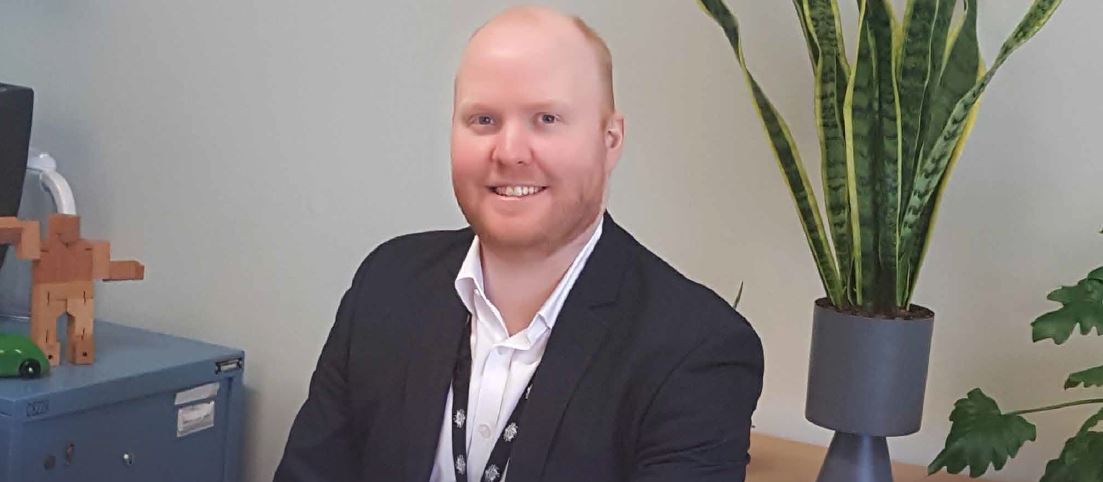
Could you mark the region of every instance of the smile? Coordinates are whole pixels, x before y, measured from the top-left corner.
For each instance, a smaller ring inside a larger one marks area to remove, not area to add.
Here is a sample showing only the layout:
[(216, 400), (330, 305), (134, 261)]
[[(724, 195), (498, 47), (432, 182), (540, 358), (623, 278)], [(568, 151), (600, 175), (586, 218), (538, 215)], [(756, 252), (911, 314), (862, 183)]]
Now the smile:
[(512, 186), (507, 186), (491, 187), (490, 190), (500, 196), (515, 198), (521, 198), (534, 195), (544, 191), (547, 187), (539, 186), (527, 186), (516, 185)]

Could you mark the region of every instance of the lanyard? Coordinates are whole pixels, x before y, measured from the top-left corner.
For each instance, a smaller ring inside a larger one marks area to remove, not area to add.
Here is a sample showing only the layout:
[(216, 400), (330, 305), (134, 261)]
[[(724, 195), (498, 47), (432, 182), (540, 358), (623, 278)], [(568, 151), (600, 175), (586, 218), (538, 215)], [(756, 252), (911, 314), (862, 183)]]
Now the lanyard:
[[(472, 319), (469, 315), (460, 340), (456, 364), (454, 369), (452, 387), (453, 391), (452, 442), (454, 467), (457, 482), (467, 481), (467, 454), (466, 435), (467, 409), (472, 360), (470, 343)], [(498, 438), (491, 452), (481, 482), (496, 482), (501, 478), (509, 461), (513, 444), (518, 434), (518, 422), (525, 407), (532, 384), (531, 379), (509, 418), (504, 429)]]

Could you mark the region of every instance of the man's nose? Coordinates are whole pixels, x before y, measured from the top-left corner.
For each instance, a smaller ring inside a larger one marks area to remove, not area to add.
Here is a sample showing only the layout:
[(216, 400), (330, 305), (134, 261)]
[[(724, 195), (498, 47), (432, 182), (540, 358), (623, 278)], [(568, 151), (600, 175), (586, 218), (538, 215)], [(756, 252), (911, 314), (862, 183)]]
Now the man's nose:
[(532, 161), (532, 153), (530, 139), (530, 134), (523, 126), (513, 123), (502, 127), (498, 134), (492, 156), (494, 161), (507, 164), (526, 164)]

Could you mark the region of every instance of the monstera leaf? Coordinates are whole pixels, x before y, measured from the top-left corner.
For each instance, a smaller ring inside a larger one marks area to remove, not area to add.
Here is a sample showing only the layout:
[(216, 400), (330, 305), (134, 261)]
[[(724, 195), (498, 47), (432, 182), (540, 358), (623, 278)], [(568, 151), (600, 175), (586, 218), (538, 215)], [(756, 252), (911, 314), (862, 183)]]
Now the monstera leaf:
[(1082, 384), (1085, 388), (1096, 386), (1103, 386), (1103, 366), (1097, 367), (1074, 373), (1070, 375), (1064, 385), (1065, 389), (1073, 388)]
[(1103, 482), (1103, 433), (1091, 430), (1103, 420), (1103, 409), (1087, 421), (1078, 433), (1069, 439), (1058, 457), (1047, 464), (1045, 472), (1040, 482), (1063, 482), (1067, 481), (1086, 482)]
[(978, 388), (968, 392), (967, 397), (957, 401), (950, 417), (952, 424), (944, 449), (928, 467), (929, 473), (933, 474), (944, 468), (951, 473), (960, 473), (967, 466), (970, 470), (970, 477), (978, 477), (984, 474), (991, 465), (996, 470), (1001, 469), (1009, 458), (1014, 457), (1025, 442), (1036, 440), (1036, 427), (1018, 415), (1006, 415), (1001, 412), (996, 402)]
[(1033, 338), (1035, 342), (1046, 339), (1051, 339), (1058, 345), (1064, 343), (1070, 336), (1074, 328), (1079, 325), (1081, 334), (1086, 335), (1095, 327), (1097, 334), (1103, 334), (1103, 267), (1094, 270), (1074, 286), (1066, 286), (1053, 291), (1048, 295), (1048, 299), (1059, 302), (1063, 305), (1060, 309), (1047, 313), (1039, 317), (1031, 324), (1033, 328)]

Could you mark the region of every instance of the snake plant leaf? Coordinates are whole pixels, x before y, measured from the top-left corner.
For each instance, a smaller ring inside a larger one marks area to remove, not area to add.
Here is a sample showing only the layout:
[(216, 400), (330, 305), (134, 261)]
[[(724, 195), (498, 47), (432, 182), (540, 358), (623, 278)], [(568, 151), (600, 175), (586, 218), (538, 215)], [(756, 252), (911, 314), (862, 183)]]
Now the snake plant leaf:
[[(943, 126), (956, 105), (980, 78), (979, 73), (984, 74), (977, 35), (977, 25), (978, 9), (976, 0), (965, 0), (966, 12), (963, 21), (950, 34), (949, 52), (946, 61), (934, 75), (935, 82), (928, 98), (924, 105), (930, 125)], [(923, 141), (923, 152), (929, 151), (937, 137), (938, 129), (930, 129)]]
[(1047, 463), (1045, 472), (1039, 482), (1064, 482), (1068, 481), (1085, 482), (1103, 482), (1103, 432), (1093, 430), (1103, 419), (1103, 409), (1085, 422), (1079, 432), (1067, 440), (1065, 445), (1058, 457)]
[(1033, 342), (1050, 339), (1059, 345), (1067, 341), (1075, 327), (1079, 325), (1081, 334), (1086, 335), (1095, 327), (1097, 334), (1103, 334), (1103, 281), (1089, 277), (1079, 281), (1076, 286), (1065, 286), (1053, 291), (1048, 295), (1048, 299), (1059, 302), (1063, 305), (1060, 309), (1043, 314), (1031, 323), (1033, 330)]
[[(930, 65), (929, 69), (931, 80), (937, 79), (936, 75), (941, 71), (947, 55), (949, 52), (947, 49), (951, 24), (953, 17), (955, 7), (959, 0), (939, 0), (936, 13), (932, 27), (931, 44), (931, 48), (929, 58)], [(929, 84), (928, 89), (930, 93), (930, 88), (935, 84)]]
[(999, 471), (1010, 458), (1014, 458), (1025, 443), (1036, 439), (1036, 427), (1020, 415), (1003, 414), (995, 401), (983, 393), (978, 387), (968, 393), (966, 397), (957, 401), (950, 417), (952, 424), (944, 448), (928, 466), (929, 475), (945, 468), (950, 473), (960, 473), (968, 466), (970, 477), (980, 477), (991, 467)]
[(942, 181), (953, 152), (958, 149), (959, 142), (965, 130), (970, 112), (996, 73), (1009, 56), (1037, 33), (1049, 19), (1060, 4), (1062, 0), (1036, 0), (1015, 30), (1002, 46), (999, 54), (988, 71), (956, 104), (929, 153), (926, 153), (915, 173), (913, 185), (905, 210), (902, 216), (901, 235), (905, 253), (918, 248), (917, 233), (917, 225), (927, 208), (927, 204)]
[(1089, 277), (1072, 286), (1062, 287), (1050, 293), (1048, 299), (1062, 303), (1064, 307), (1038, 317), (1032, 324), (1034, 341), (1053, 339), (1057, 345), (1066, 341), (1075, 327), (1079, 325), (1081, 334), (1087, 335), (1094, 327), (1098, 334), (1103, 334), (1103, 281)]
[(900, 306), (900, 291), (897, 285), (897, 275), (899, 252), (899, 241), (898, 216), (901, 201), (900, 182), (900, 160), (902, 155), (899, 92), (895, 74), (896, 66), (895, 48), (897, 33), (891, 0), (871, 0), (868, 5), (869, 12), (868, 23), (876, 66), (877, 114), (880, 124), (878, 132), (882, 144), (877, 152), (879, 157), (878, 202), (876, 202), (878, 278), (875, 284), (879, 290), (875, 295), (879, 303)]
[(844, 82), (845, 72), (840, 72), (835, 60), (839, 52), (838, 12), (836, 0), (809, 0), (807, 4), (810, 24), (820, 51), (815, 72), (815, 109), (820, 143), (826, 213), (840, 272), (848, 302), (854, 301), (854, 288), (851, 284), (853, 268), (849, 211), (847, 166), (846, 162), (847, 150), (842, 109), (840, 105), (846, 101), (838, 97), (839, 82)]
[(1071, 374), (1065, 382), (1064, 387), (1066, 389), (1074, 388), (1083, 385), (1084, 389), (1096, 386), (1103, 386), (1103, 365)]
[(844, 105), (844, 123), (846, 139), (846, 160), (847, 176), (853, 181), (848, 183), (848, 194), (852, 247), (853, 270), (856, 289), (855, 303), (870, 312), (874, 309), (877, 277), (877, 205), (879, 201), (877, 190), (878, 150), (881, 146), (880, 124), (877, 85), (875, 77), (876, 61), (876, 47), (870, 28), (870, 0), (860, 0), (859, 28), (857, 57), (846, 94)]
[(802, 33), (805, 39), (807, 48), (810, 58), (811, 63), (814, 68), (818, 60), (819, 55), (819, 51), (814, 34), (811, 30), (810, 25), (810, 21), (808, 18), (806, 5), (808, 0), (792, 0), (798, 18), (800, 22)]
[[(937, 77), (937, 85), (928, 101), (924, 105), (926, 110), (929, 106), (930, 125), (944, 125), (955, 105), (986, 72), (981, 58), (977, 36), (977, 18), (978, 12), (976, 0), (966, 0), (966, 13), (962, 23), (952, 32), (948, 57)], [(981, 104), (979, 99), (970, 110), (965, 129), (952, 155), (946, 171), (919, 221), (914, 228), (917, 246), (906, 253), (909, 258), (903, 263), (908, 269), (908, 279), (900, 283), (907, 290), (899, 302), (910, 297), (910, 293), (914, 288), (929, 243), (930, 235), (937, 218), (937, 209), (949, 177), (968, 139)], [(921, 151), (921, 156), (928, 152), (937, 136), (928, 135)]]
[[(979, 99), (973, 106), (969, 113), (961, 136), (953, 152), (943, 175), (932, 196), (933, 202), (929, 202), (913, 229), (914, 237), (918, 246), (907, 251), (908, 257), (903, 263), (900, 273), (907, 273), (909, 278), (902, 285), (906, 289), (901, 306), (910, 303), (910, 298), (917, 282), (919, 273), (928, 248), (932, 230), (937, 221), (941, 197), (960, 156), (974, 127), (981, 103)], [(984, 68), (983, 63), (980, 67), (979, 75), (984, 75)]]
[[(802, 29), (802, 33), (805, 38), (807, 47), (814, 73), (819, 59), (819, 48), (815, 34), (811, 28), (809, 0), (792, 0)], [(837, 98), (839, 102), (839, 109), (843, 108), (842, 104), (846, 91), (849, 68), (845, 54), (846, 50), (843, 44), (843, 35), (837, 35), (838, 43), (836, 57), (836, 71), (845, 73), (838, 76), (836, 84), (837, 88)], [(841, 26), (837, 25), (836, 30), (841, 32)]]
[(737, 20), (721, 0), (698, 0), (698, 4), (723, 30), (734, 52), (752, 93), (753, 100), (774, 151), (781, 170), (794, 199), (801, 223), (827, 296), (835, 306), (842, 306), (845, 299), (839, 272), (820, 217), (819, 207), (794, 141), (787, 125), (756, 81), (748, 68), (742, 51)]
[(914, 162), (918, 163), (921, 158), (923, 141), (928, 137), (927, 131), (932, 130), (931, 125), (942, 125), (932, 123), (930, 116), (931, 105), (938, 89), (941, 74), (946, 57), (950, 53), (947, 48), (951, 34), (951, 23), (956, 5), (959, 0), (938, 0), (936, 13), (932, 24), (928, 62), (928, 80), (924, 88), (921, 103), (920, 125), (914, 152)]
[[(847, 88), (849, 84), (850, 68), (846, 54), (845, 41), (845, 37), (842, 32), (841, 17), (838, 11), (838, 4), (836, 0), (830, 2), (832, 6), (834, 15), (836, 44), (835, 52), (836, 64), (836, 82), (837, 100), (839, 107), (840, 117), (843, 110), (843, 106)], [(816, 0), (804, 0), (809, 2)]]
[(917, 164), (917, 149), (921, 125), (923, 100), (930, 76), (930, 61), (933, 30), (940, 0), (907, 0), (904, 23), (904, 37), (902, 41), (897, 74), (901, 106), (902, 164), (902, 191), (906, 194), (911, 192), (912, 180)]
[(733, 309), (737, 309), (743, 295), (744, 283), (741, 282), (736, 296), (732, 304)]

